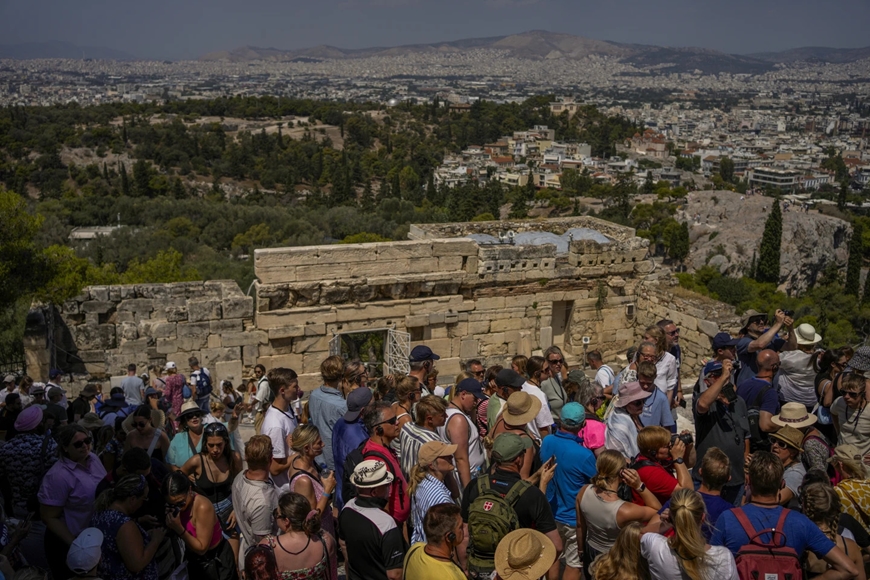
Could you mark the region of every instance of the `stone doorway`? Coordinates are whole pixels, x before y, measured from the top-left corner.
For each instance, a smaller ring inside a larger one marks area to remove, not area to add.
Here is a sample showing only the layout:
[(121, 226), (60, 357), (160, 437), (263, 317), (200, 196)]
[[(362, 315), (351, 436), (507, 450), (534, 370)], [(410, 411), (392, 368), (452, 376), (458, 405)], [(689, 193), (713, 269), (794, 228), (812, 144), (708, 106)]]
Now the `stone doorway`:
[(571, 353), (571, 321), (573, 316), (574, 306), (574, 301), (554, 301), (552, 308), (552, 320), (553, 344)]
[(409, 370), (410, 341), (410, 334), (390, 328), (345, 332), (334, 335), (329, 344), (330, 355), (339, 355), (346, 360), (361, 360), (367, 368), (370, 377), (378, 377), (388, 374), (407, 373)]

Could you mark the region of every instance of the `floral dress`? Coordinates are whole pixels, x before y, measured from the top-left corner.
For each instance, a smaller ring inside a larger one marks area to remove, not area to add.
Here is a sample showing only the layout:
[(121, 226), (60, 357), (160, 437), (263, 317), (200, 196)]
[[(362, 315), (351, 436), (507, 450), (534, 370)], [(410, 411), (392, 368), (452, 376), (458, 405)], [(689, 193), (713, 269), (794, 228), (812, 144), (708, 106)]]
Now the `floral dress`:
[[(92, 517), (91, 526), (97, 528), (103, 533), (104, 537), (102, 548), (102, 557), (98, 569), (100, 576), (114, 580), (158, 580), (158, 569), (156, 561), (152, 559), (144, 569), (137, 574), (131, 573), (124, 564), (117, 542), (117, 535), (120, 528), (132, 518), (116, 510), (109, 509), (98, 513)], [(144, 544), (146, 548), (150, 541), (150, 537), (144, 529), (136, 523), (139, 530), (142, 535)]]
[[(280, 576), (281, 580), (331, 580), (337, 576), (329, 574), (328, 552), (326, 544), (322, 537), (318, 535), (317, 538), (321, 542), (323, 549), (323, 555), (321, 559), (315, 566), (307, 568), (303, 568), (295, 570), (285, 570), (280, 572)], [(277, 549), (281, 549), (288, 553), (277, 541), (274, 536), (270, 535), (266, 537), (268, 544), (273, 550)]]

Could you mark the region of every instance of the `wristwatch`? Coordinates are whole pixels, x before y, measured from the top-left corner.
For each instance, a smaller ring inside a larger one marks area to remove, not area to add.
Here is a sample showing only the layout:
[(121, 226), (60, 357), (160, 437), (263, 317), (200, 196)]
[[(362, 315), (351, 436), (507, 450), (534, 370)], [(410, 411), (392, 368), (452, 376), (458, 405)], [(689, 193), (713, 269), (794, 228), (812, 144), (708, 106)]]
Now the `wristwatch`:
[(643, 493), (646, 489), (647, 486), (646, 486), (645, 482), (642, 482), (641, 484), (635, 491), (639, 493)]
[(680, 465), (684, 464), (684, 459), (681, 457), (680, 457), (675, 460), (674, 459), (674, 464), (680, 464)]

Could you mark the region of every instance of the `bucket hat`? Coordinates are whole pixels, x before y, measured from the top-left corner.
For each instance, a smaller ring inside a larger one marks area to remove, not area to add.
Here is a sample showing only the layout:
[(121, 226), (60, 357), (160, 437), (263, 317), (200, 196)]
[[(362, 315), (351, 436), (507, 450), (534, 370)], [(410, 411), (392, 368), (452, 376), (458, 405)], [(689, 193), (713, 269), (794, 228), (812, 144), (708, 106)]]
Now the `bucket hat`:
[(535, 397), (521, 391), (516, 393), (511, 394), (504, 407), (503, 416), (504, 421), (509, 425), (517, 426), (524, 425), (534, 420), (542, 407), (541, 401)]

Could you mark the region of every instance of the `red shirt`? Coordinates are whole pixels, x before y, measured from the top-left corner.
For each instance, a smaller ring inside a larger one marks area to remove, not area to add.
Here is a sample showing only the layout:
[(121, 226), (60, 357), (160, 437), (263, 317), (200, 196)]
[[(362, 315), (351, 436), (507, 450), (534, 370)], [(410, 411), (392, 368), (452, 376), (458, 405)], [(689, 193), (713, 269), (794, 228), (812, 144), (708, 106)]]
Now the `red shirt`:
[[(668, 501), (679, 483), (672, 473), (659, 464), (652, 466), (642, 467), (637, 470), (641, 480), (656, 497), (662, 505)], [(639, 494), (632, 490), (633, 503), (645, 507), (645, 503)]]
[[(390, 464), (388, 467), (394, 478), (391, 489), (387, 512), (393, 517), (397, 524), (401, 524), (408, 520), (411, 512), (410, 498), (407, 490), (408, 485), (395, 452), (391, 449), (374, 442), (369, 438), (362, 449), (364, 458), (383, 461), (386, 457)], [(378, 455), (369, 454), (372, 451), (376, 451)]]

